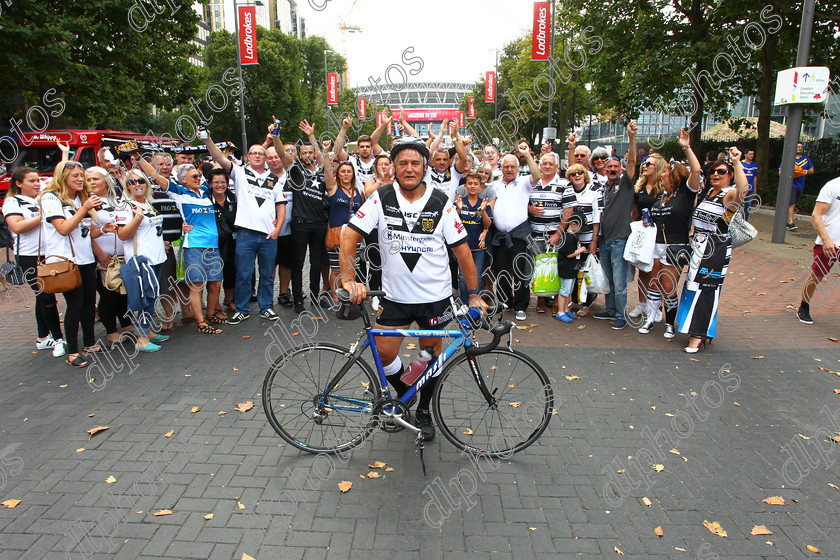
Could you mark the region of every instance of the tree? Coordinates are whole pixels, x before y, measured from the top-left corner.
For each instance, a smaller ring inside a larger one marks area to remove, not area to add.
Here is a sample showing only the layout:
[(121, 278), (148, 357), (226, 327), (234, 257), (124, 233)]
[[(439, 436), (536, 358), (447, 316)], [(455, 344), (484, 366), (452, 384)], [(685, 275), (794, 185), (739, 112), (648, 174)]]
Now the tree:
[[(80, 4), (53, 0), (15, 0), (3, 3), (0, 15), (0, 65), (3, 69), (3, 79), (0, 83), (0, 111), (11, 114), (17, 94), (27, 105), (46, 104), (52, 99), (55, 108), (49, 115), (54, 118), (62, 115), (80, 124), (89, 126), (113, 118), (120, 118), (139, 106), (151, 103), (163, 108), (171, 108), (186, 101), (194, 91), (198, 72), (187, 59), (198, 50), (190, 41), (194, 38), (199, 17), (188, 0), (166, 0), (166, 4), (137, 0), (113, 0)], [(42, 128), (45, 124), (30, 111), (26, 127)], [(54, 99), (62, 97), (63, 110)]]

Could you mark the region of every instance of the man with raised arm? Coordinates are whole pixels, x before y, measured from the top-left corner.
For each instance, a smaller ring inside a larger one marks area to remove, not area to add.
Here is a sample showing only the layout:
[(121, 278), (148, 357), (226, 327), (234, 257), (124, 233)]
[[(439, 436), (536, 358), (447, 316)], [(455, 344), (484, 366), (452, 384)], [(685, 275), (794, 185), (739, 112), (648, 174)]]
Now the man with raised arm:
[(366, 135), (360, 135), (357, 140), (358, 156), (349, 156), (344, 148), (347, 132), (353, 123), (352, 117), (348, 115), (342, 122), (342, 127), (336, 139), (335, 153), (339, 161), (349, 160), (355, 167), (356, 187), (359, 192), (364, 192), (365, 181), (375, 176), (374, 165), (376, 156), (383, 151), (378, 141), (382, 134), (391, 121), (390, 119), (383, 119), (381, 123), (370, 136)]
[[(351, 301), (357, 303), (366, 297), (365, 285), (355, 282), (354, 261), (358, 244), (373, 228), (378, 228), (383, 259), (382, 282), (386, 297), (381, 301), (375, 328), (408, 329), (415, 321), (421, 330), (441, 330), (454, 318), (450, 303), (452, 288), (448, 272), (449, 262), (447, 248), (452, 248), (468, 287), (470, 306), (486, 309), (486, 305), (479, 299), (477, 273), (467, 241), (466, 231), (453, 206), (442, 192), (423, 182), (430, 152), (420, 138), (408, 137), (397, 141), (391, 151), (395, 166), (396, 182), (377, 189), (351, 219), (341, 237), (340, 256), (342, 285), (351, 295)], [(379, 337), (377, 345), (386, 377), (400, 395), (409, 387), (399, 379), (404, 369), (399, 354), (402, 337)], [(421, 388), (416, 415), (417, 425), (426, 441), (433, 440), (435, 433), (429, 407), (438, 379), (432, 379)], [(419, 338), (420, 348), (434, 347), (436, 356), (441, 354), (442, 338)]]
[(245, 167), (234, 166), (208, 135), (203, 141), (213, 159), (230, 175), (237, 201), (235, 224), (238, 229), (236, 244), (236, 283), (234, 293), (234, 304), (237, 310), (229, 320), (228, 324), (237, 324), (251, 316), (249, 302), (253, 285), (254, 261), (259, 263), (259, 286), (257, 294), (260, 313), (260, 317), (272, 321), (279, 318), (273, 310), (273, 270), (276, 260), (277, 240), (284, 221), (286, 200), (280, 180), (266, 165), (266, 149), (260, 144), (252, 145), (248, 152), (249, 165)]

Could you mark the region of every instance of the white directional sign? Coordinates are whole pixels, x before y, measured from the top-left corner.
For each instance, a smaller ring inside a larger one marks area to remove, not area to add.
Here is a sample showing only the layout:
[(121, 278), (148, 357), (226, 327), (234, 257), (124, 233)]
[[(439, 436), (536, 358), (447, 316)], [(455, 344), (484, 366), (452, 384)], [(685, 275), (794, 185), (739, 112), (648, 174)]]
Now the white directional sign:
[(799, 104), (820, 104), (825, 102), (828, 96), (828, 89), (830, 78), (830, 70), (826, 67), (797, 67), (778, 72), (774, 104), (778, 105)]

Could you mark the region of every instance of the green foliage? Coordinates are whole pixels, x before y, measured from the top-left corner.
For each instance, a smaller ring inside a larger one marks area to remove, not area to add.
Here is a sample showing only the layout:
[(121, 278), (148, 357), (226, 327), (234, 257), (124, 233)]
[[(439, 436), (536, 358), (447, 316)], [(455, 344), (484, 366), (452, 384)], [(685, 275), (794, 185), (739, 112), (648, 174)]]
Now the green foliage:
[[(3, 79), (0, 83), (0, 111), (13, 114), (12, 102), (18, 94), (30, 105), (42, 104), (45, 92), (56, 89), (50, 98), (64, 96), (65, 108), (63, 116), (83, 126), (93, 126), (98, 122), (121, 118), (137, 107), (151, 103), (163, 108), (171, 108), (186, 101), (194, 91), (198, 70), (187, 61), (197, 48), (189, 42), (195, 37), (198, 17), (189, 0), (168, 0), (157, 5), (158, 14), (151, 4), (141, 4), (148, 16), (144, 32), (137, 32), (129, 23), (129, 12), (140, 0), (101, 0), (81, 3), (52, 1), (15, 0), (3, 4), (0, 16), (0, 65), (3, 69)], [(139, 9), (134, 7), (135, 24)], [(39, 118), (33, 125), (43, 126)]]

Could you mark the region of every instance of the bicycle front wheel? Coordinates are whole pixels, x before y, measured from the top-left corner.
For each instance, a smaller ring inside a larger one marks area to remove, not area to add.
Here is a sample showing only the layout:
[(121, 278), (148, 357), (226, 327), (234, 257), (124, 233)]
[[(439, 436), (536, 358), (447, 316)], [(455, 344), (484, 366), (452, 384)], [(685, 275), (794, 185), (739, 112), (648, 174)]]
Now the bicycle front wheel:
[(291, 349), (274, 361), (265, 377), (262, 395), (264, 410), (273, 429), (287, 442), (297, 448), (310, 453), (336, 453), (356, 446), (369, 436), (376, 426), (373, 410), (373, 403), (379, 393), (379, 381), (372, 368), (360, 357), (354, 361), (343, 377), (325, 393), (328, 383), (350, 359), (346, 348), (330, 343), (314, 343)]
[[(486, 354), (471, 356), (462, 353), (447, 365), (443, 373), (444, 378), (436, 389), (433, 401), (433, 408), (438, 427), (446, 439), (458, 448), (472, 454), (494, 457), (507, 457), (524, 449), (536, 441), (545, 430), (553, 412), (554, 396), (551, 382), (539, 364), (520, 351), (498, 348)], [(481, 391), (475, 376), (479, 376), (488, 389), (489, 399)]]

